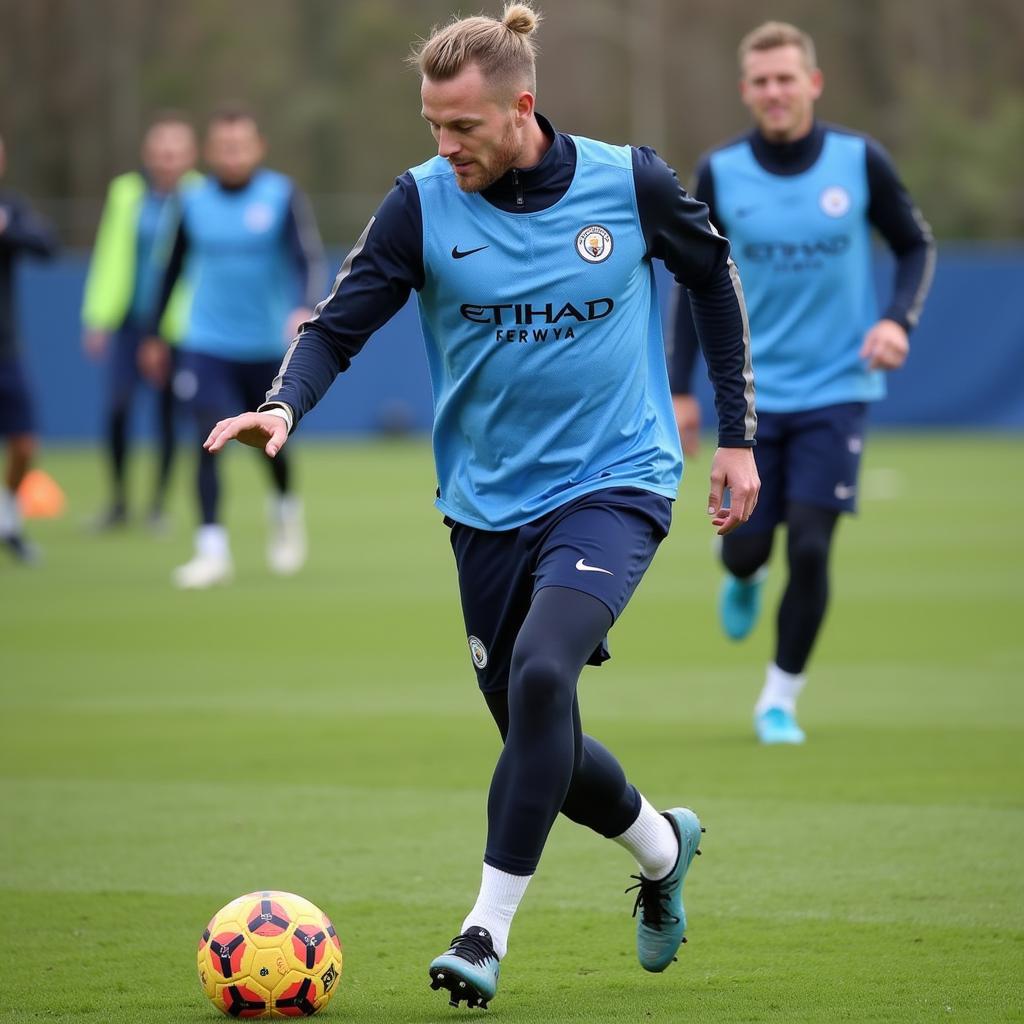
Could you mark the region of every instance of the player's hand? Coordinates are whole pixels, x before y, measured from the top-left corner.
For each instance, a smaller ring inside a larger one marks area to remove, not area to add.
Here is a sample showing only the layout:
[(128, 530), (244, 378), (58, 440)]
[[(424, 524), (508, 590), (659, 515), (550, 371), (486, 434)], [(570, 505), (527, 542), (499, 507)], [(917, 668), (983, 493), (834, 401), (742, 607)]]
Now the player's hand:
[(97, 329), (89, 329), (83, 333), (82, 344), (83, 350), (88, 357), (93, 360), (98, 360), (106, 354), (109, 343), (109, 332)]
[(257, 448), (262, 448), (268, 456), (274, 457), (288, 440), (288, 427), (286, 421), (280, 416), (268, 413), (249, 412), (217, 422), (202, 446), (211, 453), (221, 450), (228, 441), (235, 439), (244, 444)]
[(893, 370), (902, 367), (909, 353), (909, 340), (906, 330), (898, 323), (889, 319), (880, 319), (866, 334), (860, 353), (860, 357), (867, 360), (869, 369)]
[(685, 394), (677, 394), (672, 397), (676, 423), (684, 455), (692, 458), (697, 456), (699, 451), (699, 436), (701, 417), (701, 411), (699, 403), (693, 395)]
[[(760, 482), (751, 448), (718, 448), (713, 459), (708, 510), (718, 534), (724, 536), (748, 520), (756, 507), (760, 486)], [(727, 488), (730, 493), (730, 506), (724, 506), (724, 494)]]
[(157, 388), (161, 388), (166, 384), (170, 370), (171, 361), (169, 347), (160, 337), (151, 336), (144, 339), (139, 348), (137, 358), (139, 370), (144, 379)]

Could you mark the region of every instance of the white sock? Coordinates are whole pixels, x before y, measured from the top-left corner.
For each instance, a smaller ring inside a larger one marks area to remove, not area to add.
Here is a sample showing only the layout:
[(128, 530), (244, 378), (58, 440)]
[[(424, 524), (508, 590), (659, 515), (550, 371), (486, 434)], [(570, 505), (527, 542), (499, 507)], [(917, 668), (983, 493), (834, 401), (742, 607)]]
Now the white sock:
[(21, 516), (15, 493), (3, 486), (0, 490), (0, 536), (15, 536), (21, 533)]
[(508, 935), (513, 917), (533, 875), (513, 875), (484, 863), (481, 886), (475, 905), (465, 919), (461, 929), (463, 933), (471, 926), (478, 926), (486, 929), (491, 935), (495, 951), (500, 960), (507, 953)]
[(652, 807), (641, 794), (641, 808), (637, 820), (620, 836), (614, 837), (614, 841), (628, 850), (636, 858), (643, 876), (652, 880), (664, 878), (674, 867), (679, 855), (679, 842), (674, 829), (666, 818)]
[(225, 560), (230, 558), (227, 529), (219, 524), (208, 524), (199, 527), (196, 534), (196, 552), (202, 557), (207, 557)]
[(770, 708), (780, 708), (792, 714), (795, 713), (797, 699), (806, 682), (806, 674), (795, 675), (783, 671), (772, 662), (767, 669), (765, 682), (755, 708), (755, 715), (759, 715)]

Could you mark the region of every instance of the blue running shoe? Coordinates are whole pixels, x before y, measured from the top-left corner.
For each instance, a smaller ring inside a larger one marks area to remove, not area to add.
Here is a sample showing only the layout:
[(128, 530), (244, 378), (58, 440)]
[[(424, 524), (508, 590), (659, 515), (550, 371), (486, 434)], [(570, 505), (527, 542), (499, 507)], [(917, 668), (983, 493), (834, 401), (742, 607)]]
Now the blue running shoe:
[(762, 591), (766, 573), (759, 571), (746, 580), (729, 575), (723, 580), (719, 595), (719, 615), (722, 628), (727, 637), (735, 641), (743, 640), (753, 629), (759, 617), (761, 606)]
[(798, 725), (793, 713), (780, 707), (770, 707), (755, 716), (755, 728), (759, 741), (763, 744), (786, 744), (797, 745), (805, 742), (805, 733)]
[(499, 963), (489, 931), (479, 927), (471, 927), (465, 932), (453, 938), (447, 952), (434, 959), (429, 968), (432, 990), (446, 988), (451, 993), (450, 1006), (458, 1007), (460, 1000), (466, 1000), (467, 1008), (478, 1007), (486, 1010), (488, 1001), (493, 998), (496, 992), (499, 973)]
[(664, 879), (650, 880), (641, 874), (632, 876), (639, 882), (625, 891), (639, 889), (633, 911), (634, 918), (640, 910), (637, 928), (637, 949), (639, 962), (644, 969), (651, 972), (662, 972), (674, 961), (680, 945), (685, 942), (686, 920), (682, 899), (683, 881), (694, 856), (701, 852), (698, 848), (703, 829), (696, 814), (687, 808), (675, 808), (663, 813), (676, 833), (679, 844), (679, 853), (674, 867)]

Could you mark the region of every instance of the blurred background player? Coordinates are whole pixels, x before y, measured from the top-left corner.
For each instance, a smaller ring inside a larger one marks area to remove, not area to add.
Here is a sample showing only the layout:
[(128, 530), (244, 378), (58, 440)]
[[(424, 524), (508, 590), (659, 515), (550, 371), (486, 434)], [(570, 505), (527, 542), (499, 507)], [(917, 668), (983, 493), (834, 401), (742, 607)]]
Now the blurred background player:
[[(322, 245), (307, 200), (288, 177), (261, 166), (267, 148), (253, 114), (241, 108), (224, 108), (210, 119), (203, 152), (211, 174), (201, 185), (182, 194), (182, 215), (151, 326), (155, 327), (184, 269), (191, 291), (190, 308), (179, 349), (179, 366), (174, 376), (177, 396), (190, 402), (202, 440), (217, 422), (239, 407), (260, 405), (268, 382), (275, 376), (284, 349), (320, 295), (324, 277)], [(173, 572), (174, 583), (183, 588), (203, 588), (230, 580), (233, 570), (227, 534), (219, 515), (220, 488), (215, 458), (200, 447), (198, 470), (199, 525), (193, 558)], [(269, 507), (268, 565), (277, 574), (295, 573), (306, 560), (306, 539), (301, 501), (292, 491), (291, 460), (264, 458), (275, 489)], [(156, 377), (166, 374), (166, 347), (154, 338), (148, 342), (143, 357)]]
[[(23, 197), (0, 188), (0, 432), (7, 438), (7, 460), (3, 483), (0, 489), (0, 541), (17, 560), (31, 562), (37, 557), (37, 549), (24, 538), (16, 492), (30, 467), (36, 446), (32, 400), (17, 348), (13, 282), (15, 263), (24, 253), (50, 259), (57, 251), (56, 237), (51, 226), (32, 209)], [(5, 142), (0, 136), (0, 181), (6, 168)]]
[[(127, 521), (126, 468), (132, 399), (140, 382), (139, 349), (151, 322), (170, 248), (181, 216), (178, 189), (201, 180), (193, 170), (197, 158), (194, 130), (183, 116), (169, 112), (155, 118), (144, 136), (141, 152), (142, 170), (129, 172), (114, 178), (109, 187), (88, 272), (82, 312), (84, 350), (93, 359), (107, 358), (109, 371), (105, 438), (111, 474), (112, 493), (109, 506), (96, 523), (99, 530), (121, 526)], [(170, 372), (158, 383), (157, 418), (158, 455), (156, 476), (148, 518), (153, 527), (162, 525), (165, 497), (175, 448), (174, 401)], [(183, 282), (175, 291), (160, 324), (160, 335), (170, 343), (179, 341), (187, 308), (187, 293)]]
[[(885, 396), (884, 371), (900, 368), (909, 352), (908, 332), (917, 323), (932, 276), (934, 255), (931, 233), (904, 188), (888, 155), (875, 140), (814, 119), (814, 104), (824, 87), (811, 38), (792, 25), (770, 21), (748, 34), (739, 45), (741, 99), (753, 115), (755, 129), (704, 156), (697, 169), (696, 197), (709, 205), (711, 222), (729, 238), (743, 276), (757, 384), (758, 431), (755, 457), (763, 487), (751, 520), (722, 540), (721, 556), (727, 573), (718, 602), (723, 629), (731, 639), (743, 639), (755, 625), (776, 526), (787, 526), (788, 578), (778, 612), (775, 655), (754, 712), (757, 735), (764, 743), (800, 743), (805, 739), (794, 714), (807, 663), (824, 618), (829, 591), (828, 560), (838, 515), (854, 511), (867, 403)], [(674, 402), (681, 439), (693, 450), (700, 411), (690, 392), (697, 343), (687, 294), (679, 291), (671, 363)], [(879, 230), (896, 258), (893, 295), (879, 319), (871, 267), (871, 227)]]

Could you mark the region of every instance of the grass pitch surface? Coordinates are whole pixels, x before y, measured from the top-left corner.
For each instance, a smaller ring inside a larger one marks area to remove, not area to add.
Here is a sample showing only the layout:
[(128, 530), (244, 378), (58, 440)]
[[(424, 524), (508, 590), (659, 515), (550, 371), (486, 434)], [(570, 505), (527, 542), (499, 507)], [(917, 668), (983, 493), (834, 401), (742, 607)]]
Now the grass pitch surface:
[[(33, 571), (0, 562), (3, 609), (0, 625), (0, 1021), (170, 1022), (219, 1020), (195, 982), (195, 942), (210, 914), (235, 895), (263, 887), (301, 892), (331, 914), (345, 945), (345, 974), (325, 1019), (367, 1022), (446, 1022), (458, 1015), (428, 986), (426, 966), (457, 930), (478, 886), (486, 789), (499, 740), (475, 691), (446, 533), (431, 505), (433, 475), (426, 444), (305, 445), (296, 452), (309, 514), (312, 562), (297, 579), (272, 580), (263, 564), (263, 483), (252, 455), (231, 450), (225, 464), (237, 579), (232, 587), (197, 594), (173, 591), (168, 572), (190, 555), (190, 503), (182, 467), (171, 537), (155, 541), (141, 530), (91, 538), (81, 524), (100, 507), (102, 467), (92, 451), (47, 451), (43, 464), (69, 492), (70, 510), (62, 520), (33, 525), (47, 560)], [(877, 438), (868, 445), (861, 517), (842, 523), (834, 560), (833, 602), (800, 711), (810, 739), (805, 748), (761, 749), (752, 740), (749, 714), (771, 651), (771, 613), (781, 577), (777, 548), (765, 620), (743, 646), (721, 639), (713, 610), (719, 576), (703, 511), (708, 455), (689, 467), (672, 534), (612, 636), (613, 662), (581, 679), (585, 726), (618, 753), (632, 779), (656, 805), (690, 804), (709, 828), (686, 888), (690, 943), (664, 976), (645, 975), (635, 963), (628, 857), (619, 847), (560, 820), (520, 911), (489, 1018), (511, 1021), (1021, 1021), (1024, 968), (1024, 666), (1020, 438)]]

